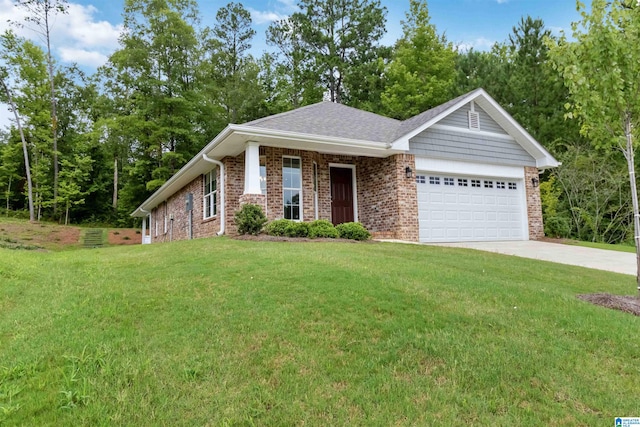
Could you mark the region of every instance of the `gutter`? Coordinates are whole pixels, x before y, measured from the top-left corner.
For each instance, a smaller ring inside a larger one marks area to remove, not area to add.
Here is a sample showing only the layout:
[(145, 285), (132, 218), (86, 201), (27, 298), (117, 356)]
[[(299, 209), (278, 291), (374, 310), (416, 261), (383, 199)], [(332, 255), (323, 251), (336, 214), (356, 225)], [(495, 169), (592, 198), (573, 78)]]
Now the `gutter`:
[(219, 236), (223, 235), (225, 231), (225, 177), (225, 171), (224, 164), (217, 160), (208, 157), (206, 153), (202, 153), (202, 158), (206, 161), (212, 163), (216, 165), (220, 168), (220, 202), (221, 206), (220, 219), (220, 231), (216, 234)]

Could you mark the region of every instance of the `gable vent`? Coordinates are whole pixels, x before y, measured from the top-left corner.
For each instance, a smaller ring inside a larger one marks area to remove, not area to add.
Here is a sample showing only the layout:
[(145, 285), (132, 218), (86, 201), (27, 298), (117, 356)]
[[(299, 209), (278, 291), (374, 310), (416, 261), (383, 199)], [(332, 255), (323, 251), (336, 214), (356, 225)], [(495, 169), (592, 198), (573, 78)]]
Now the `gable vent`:
[(468, 114), (469, 125), (469, 129), (474, 130), (479, 130), (480, 126), (479, 113), (474, 111), (469, 111)]

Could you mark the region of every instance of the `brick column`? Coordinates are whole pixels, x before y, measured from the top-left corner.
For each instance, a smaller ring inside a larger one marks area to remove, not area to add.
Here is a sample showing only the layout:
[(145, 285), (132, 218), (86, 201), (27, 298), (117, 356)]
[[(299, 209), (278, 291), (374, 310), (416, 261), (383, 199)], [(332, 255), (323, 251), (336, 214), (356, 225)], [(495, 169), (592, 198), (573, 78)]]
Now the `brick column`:
[[(396, 195), (397, 199), (397, 215), (395, 231), (397, 239), (408, 241), (419, 241), (419, 230), (417, 192), (417, 187), (415, 177), (416, 172), (415, 167), (415, 156), (412, 154), (399, 154), (395, 156), (394, 172), (395, 178), (398, 182)], [(406, 167), (410, 167), (412, 171), (412, 177), (407, 179), (406, 172)]]
[[(524, 181), (526, 192), (526, 197), (528, 220), (529, 239), (533, 240), (537, 240), (544, 237), (544, 231), (542, 209), (541, 199), (539, 185), (539, 175), (537, 167), (525, 167), (525, 174)], [(538, 184), (534, 187), (533, 180), (536, 179)]]

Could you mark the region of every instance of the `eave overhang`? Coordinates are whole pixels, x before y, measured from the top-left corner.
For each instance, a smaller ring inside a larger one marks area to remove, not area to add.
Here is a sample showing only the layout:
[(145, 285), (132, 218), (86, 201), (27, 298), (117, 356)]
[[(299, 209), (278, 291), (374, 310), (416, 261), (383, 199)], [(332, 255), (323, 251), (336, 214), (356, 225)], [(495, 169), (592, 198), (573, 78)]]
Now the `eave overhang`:
[(394, 149), (389, 143), (368, 141), (282, 131), (252, 126), (233, 125), (228, 126), (209, 143), (195, 156), (136, 209), (130, 216), (135, 217), (143, 217), (148, 215), (151, 210), (167, 200), (179, 190), (199, 176), (211, 170), (212, 164), (203, 159), (203, 154), (218, 161), (228, 156), (235, 157), (244, 151), (247, 142), (252, 141), (264, 146), (319, 152), (320, 153), (383, 158), (395, 154), (403, 153), (404, 150)]

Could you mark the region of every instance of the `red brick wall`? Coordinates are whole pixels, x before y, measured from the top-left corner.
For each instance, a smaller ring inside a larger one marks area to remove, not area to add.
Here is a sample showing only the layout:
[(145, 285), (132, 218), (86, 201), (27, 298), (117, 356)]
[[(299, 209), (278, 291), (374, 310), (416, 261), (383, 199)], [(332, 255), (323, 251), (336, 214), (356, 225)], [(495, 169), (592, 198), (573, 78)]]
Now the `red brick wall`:
[[(318, 219), (331, 220), (330, 164), (355, 165), (355, 171), (358, 205), (358, 220), (376, 236), (414, 241), (418, 241), (417, 199), (415, 179), (405, 177), (405, 166), (415, 169), (414, 155), (395, 155), (384, 159), (353, 156), (322, 154), (314, 152), (271, 147), (260, 147), (260, 155), (266, 157), (267, 179), (267, 195), (244, 195), (244, 153), (234, 157), (226, 157), (222, 161), (225, 166), (225, 234), (237, 234), (233, 216), (243, 203), (256, 203), (266, 207), (265, 212), (269, 220), (283, 218), (282, 169), (283, 156), (301, 157), (302, 189), (302, 219), (307, 222), (316, 219), (313, 180), (313, 163), (317, 163), (318, 177)], [(214, 236), (220, 229), (220, 214), (209, 220), (203, 220), (203, 178), (199, 176), (171, 197), (166, 204), (162, 204), (152, 211), (151, 237), (153, 242), (188, 239), (188, 214), (185, 210), (185, 195), (190, 192), (194, 194), (193, 227), (193, 238)], [(166, 207), (167, 215), (174, 214), (173, 233), (163, 233), (163, 217)], [(159, 236), (155, 235), (155, 219), (160, 221)], [(220, 192), (218, 198), (218, 213), (220, 210)]]
[[(204, 219), (203, 195), (204, 185), (202, 174), (200, 175), (152, 211), (152, 217), (151, 230), (152, 242), (166, 242), (176, 240), (184, 240), (189, 238), (189, 213), (186, 209), (186, 198), (188, 193), (193, 193), (192, 228), (192, 234), (193, 238), (209, 237), (216, 235), (220, 228), (220, 190), (218, 193), (218, 215), (212, 218)], [(166, 233), (163, 227), (165, 214), (168, 218), (168, 225)], [(155, 221), (159, 221), (158, 226), (159, 233), (156, 237), (155, 229)], [(220, 182), (220, 175), (218, 170), (218, 185)], [(169, 220), (173, 214), (173, 221)]]
[(413, 155), (407, 154), (399, 154), (384, 159), (364, 158), (361, 162), (361, 184), (358, 189), (361, 209), (361, 221), (377, 238), (388, 238), (412, 241), (418, 241), (418, 217), (417, 190), (414, 176), (407, 178), (405, 170), (408, 165), (415, 172), (415, 159)]
[(539, 186), (533, 187), (532, 178), (539, 180), (539, 175), (537, 167), (525, 167), (525, 179), (526, 196), (528, 220), (529, 238), (533, 240), (537, 240), (544, 237), (544, 231), (541, 199)]

